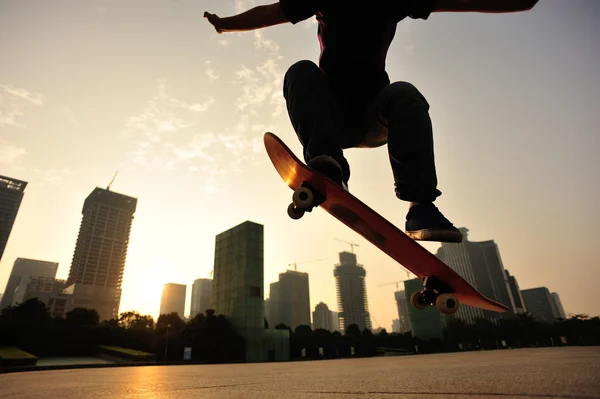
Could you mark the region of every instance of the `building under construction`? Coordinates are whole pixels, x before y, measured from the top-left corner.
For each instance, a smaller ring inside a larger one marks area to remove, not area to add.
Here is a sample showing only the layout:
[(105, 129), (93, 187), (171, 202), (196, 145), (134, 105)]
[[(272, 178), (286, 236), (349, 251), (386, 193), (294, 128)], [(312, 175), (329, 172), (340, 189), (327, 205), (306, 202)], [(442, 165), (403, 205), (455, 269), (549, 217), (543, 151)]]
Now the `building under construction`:
[(371, 322), (368, 308), (365, 277), (366, 279), (366, 272), (363, 266), (358, 264), (355, 253), (345, 252), (340, 252), (339, 257), (340, 263), (335, 266), (334, 271), (334, 275), (336, 279), (337, 295), (340, 327), (344, 333), (350, 324), (356, 324), (362, 332), (365, 328), (371, 330)]

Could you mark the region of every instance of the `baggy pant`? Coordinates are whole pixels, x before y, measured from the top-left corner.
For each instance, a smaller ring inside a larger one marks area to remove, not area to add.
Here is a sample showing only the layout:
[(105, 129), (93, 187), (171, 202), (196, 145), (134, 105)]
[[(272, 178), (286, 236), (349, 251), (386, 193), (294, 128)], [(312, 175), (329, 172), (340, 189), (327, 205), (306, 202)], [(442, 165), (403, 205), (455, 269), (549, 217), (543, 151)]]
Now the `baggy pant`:
[(293, 126), (304, 149), (304, 158), (305, 162), (318, 155), (330, 155), (340, 163), (346, 182), (350, 176), (350, 169), (347, 161), (343, 155), (343, 149), (358, 147), (369, 148), (378, 147), (387, 143), (389, 157), (394, 178), (396, 196), (402, 200), (416, 202), (432, 202), (442, 193), (437, 188), (437, 180), (434, 157), (432, 126), (428, 111), (429, 105), (424, 97), (412, 84), (405, 82), (395, 82), (383, 88), (373, 102), (362, 107), (358, 110), (344, 106), (344, 101), (336, 96), (325, 73), (312, 61), (299, 61), (290, 67), (285, 76), (283, 89), (289, 115)]

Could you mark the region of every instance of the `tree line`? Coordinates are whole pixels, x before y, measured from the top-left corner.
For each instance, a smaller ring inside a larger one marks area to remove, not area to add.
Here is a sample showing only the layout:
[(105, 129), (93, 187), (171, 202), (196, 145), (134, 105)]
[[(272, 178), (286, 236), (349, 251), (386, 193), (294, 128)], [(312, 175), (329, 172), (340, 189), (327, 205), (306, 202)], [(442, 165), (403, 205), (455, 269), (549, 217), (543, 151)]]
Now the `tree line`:
[[(17, 306), (5, 308), (0, 315), (0, 345), (14, 345), (37, 356), (91, 355), (96, 352), (98, 345), (108, 345), (134, 349), (155, 354), (158, 361), (182, 361), (185, 347), (192, 347), (191, 360), (197, 362), (219, 363), (244, 361), (245, 341), (224, 315), (216, 315), (213, 309), (199, 314), (186, 322), (175, 313), (160, 315), (156, 321), (150, 316), (131, 311), (121, 313), (118, 318), (100, 322), (97, 311), (91, 309), (75, 308), (62, 317), (51, 318), (43, 302), (36, 299), (31, 299)], [(376, 356), (385, 352), (406, 353), (427, 353), (471, 350), (569, 345), (600, 345), (600, 318), (583, 315), (572, 315), (567, 319), (549, 323), (537, 320), (527, 313), (501, 319), (497, 322), (481, 319), (472, 324), (468, 324), (458, 319), (448, 319), (441, 339), (422, 339), (412, 336), (411, 332), (390, 334), (383, 330), (374, 335), (369, 329), (361, 330), (354, 324), (349, 326), (343, 334), (301, 325), (293, 329), (280, 323), (274, 328), (288, 330), (290, 337), (290, 356), (292, 360)], [(269, 327), (265, 319), (265, 328)]]

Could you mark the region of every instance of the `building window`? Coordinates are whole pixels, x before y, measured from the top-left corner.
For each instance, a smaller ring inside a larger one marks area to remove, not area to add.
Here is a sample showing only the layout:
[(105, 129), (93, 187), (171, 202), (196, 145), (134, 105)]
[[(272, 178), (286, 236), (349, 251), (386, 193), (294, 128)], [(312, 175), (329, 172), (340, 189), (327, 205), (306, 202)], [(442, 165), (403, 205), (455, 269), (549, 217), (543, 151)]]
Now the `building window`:
[(250, 296), (253, 297), (260, 297), (261, 295), (261, 291), (260, 287), (256, 286), (250, 286)]

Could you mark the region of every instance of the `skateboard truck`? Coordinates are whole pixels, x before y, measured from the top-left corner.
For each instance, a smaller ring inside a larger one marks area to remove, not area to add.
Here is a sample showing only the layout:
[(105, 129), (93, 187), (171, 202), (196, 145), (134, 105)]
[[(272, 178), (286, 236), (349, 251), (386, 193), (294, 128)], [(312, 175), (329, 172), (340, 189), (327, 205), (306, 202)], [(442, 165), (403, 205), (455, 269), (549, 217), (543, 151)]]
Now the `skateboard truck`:
[(459, 300), (453, 295), (453, 291), (434, 276), (425, 276), (423, 279), (423, 290), (413, 293), (410, 298), (411, 304), (417, 309), (424, 309), (430, 306), (435, 306), (441, 313), (448, 314), (454, 314), (459, 308)]
[(288, 214), (291, 218), (296, 220), (301, 218), (305, 212), (311, 212), (313, 208), (318, 206), (326, 200), (326, 197), (313, 188), (307, 183), (303, 182), (299, 188), (295, 190), (292, 196), (292, 203), (290, 203), (287, 210)]

